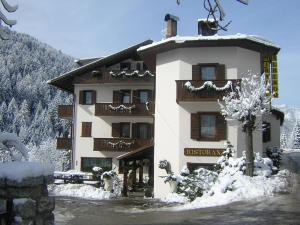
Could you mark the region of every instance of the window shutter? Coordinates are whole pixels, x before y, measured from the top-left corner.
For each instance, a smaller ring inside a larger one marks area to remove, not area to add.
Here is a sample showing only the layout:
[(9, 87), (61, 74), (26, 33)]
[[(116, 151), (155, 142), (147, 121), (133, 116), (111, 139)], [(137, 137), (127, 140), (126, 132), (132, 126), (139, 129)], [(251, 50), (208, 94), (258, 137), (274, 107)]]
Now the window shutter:
[(120, 123), (112, 123), (112, 137), (120, 137)]
[(135, 103), (140, 103), (140, 101), (139, 90), (133, 90), (132, 95), (133, 95), (133, 99), (132, 102)]
[(113, 103), (121, 103), (122, 101), (122, 95), (121, 91), (113, 91)]
[(79, 104), (84, 104), (84, 91), (80, 91), (79, 94)]
[(263, 129), (263, 143), (265, 143), (271, 141), (271, 124), (266, 122), (263, 122), (263, 127), (262, 125)]
[(149, 102), (153, 102), (154, 99), (153, 92), (152, 90), (148, 90), (149, 100)]
[(200, 66), (198, 65), (192, 65), (192, 80), (200, 80), (201, 76), (200, 71)]
[(97, 95), (96, 91), (93, 90), (92, 93), (92, 104), (96, 104), (96, 93)]
[(217, 132), (216, 136), (216, 140), (227, 140), (227, 122), (224, 117), (220, 114), (217, 114), (216, 117), (216, 128)]
[(132, 138), (135, 138), (133, 139), (138, 138), (138, 123), (132, 123)]
[(191, 139), (199, 139), (200, 137), (200, 118), (199, 114), (195, 113), (196, 114), (191, 114)]
[(217, 69), (217, 80), (225, 80), (225, 65), (223, 64), (218, 64)]
[(80, 136), (85, 137), (91, 137), (92, 135), (91, 136), (92, 130), (92, 123), (90, 122), (82, 122), (82, 135)]
[(150, 135), (150, 139), (153, 138), (154, 138), (154, 124), (150, 124), (150, 133), (149, 131)]

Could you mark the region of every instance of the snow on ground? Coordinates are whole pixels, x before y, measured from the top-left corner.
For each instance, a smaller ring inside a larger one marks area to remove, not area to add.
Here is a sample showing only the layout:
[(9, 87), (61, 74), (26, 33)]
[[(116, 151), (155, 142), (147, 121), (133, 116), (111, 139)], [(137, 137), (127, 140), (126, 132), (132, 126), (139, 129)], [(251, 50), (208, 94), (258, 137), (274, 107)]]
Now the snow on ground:
[(41, 164), (36, 162), (7, 162), (5, 163), (0, 163), (0, 178), (8, 179), (13, 180), (20, 182), (24, 179), (30, 177), (35, 177), (52, 175), (53, 174), (53, 170), (50, 166)]
[(283, 152), (286, 153), (299, 152), (300, 152), (300, 149), (283, 149)]
[[(167, 196), (161, 200), (168, 203), (172, 202), (185, 203), (184, 205), (175, 207), (172, 209), (179, 210), (187, 210), (199, 208), (211, 207), (223, 205), (239, 201), (243, 201), (251, 199), (260, 199), (272, 196), (277, 193), (286, 193), (291, 192), (292, 185), (293, 179), (291, 173), (287, 170), (282, 170), (276, 175), (272, 176), (269, 178), (262, 176), (249, 177), (238, 173), (233, 176), (229, 175), (229, 174), (222, 177), (218, 180), (212, 188), (210, 192), (206, 193), (201, 197), (197, 198), (193, 202), (188, 202), (184, 197), (174, 193)], [(224, 192), (224, 186), (226, 186), (234, 180), (232, 187), (232, 191), (226, 190), (228, 191)]]
[(108, 199), (116, 197), (115, 194), (102, 190), (104, 189), (94, 187), (90, 185), (82, 184), (63, 184), (57, 185), (53, 184), (55, 185), (50, 185), (48, 186), (49, 194), (55, 196), (75, 197), (87, 199), (97, 200), (101, 200)]

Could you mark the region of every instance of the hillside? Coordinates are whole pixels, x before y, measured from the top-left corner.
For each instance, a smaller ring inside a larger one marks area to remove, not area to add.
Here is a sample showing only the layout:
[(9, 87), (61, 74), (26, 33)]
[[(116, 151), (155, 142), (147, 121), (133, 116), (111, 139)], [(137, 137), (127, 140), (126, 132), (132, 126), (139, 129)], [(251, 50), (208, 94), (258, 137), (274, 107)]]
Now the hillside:
[(57, 105), (67, 103), (71, 101), (70, 96), (48, 85), (46, 81), (59, 75), (75, 67), (74, 59), (28, 35), (15, 32), (10, 30), (6, 30), (7, 34), (10, 38), (10, 40), (0, 42), (0, 131), (13, 132), (18, 134), (24, 143), (38, 145), (45, 140), (50, 139), (60, 135), (68, 135), (63, 133), (69, 130), (70, 123), (57, 118)]

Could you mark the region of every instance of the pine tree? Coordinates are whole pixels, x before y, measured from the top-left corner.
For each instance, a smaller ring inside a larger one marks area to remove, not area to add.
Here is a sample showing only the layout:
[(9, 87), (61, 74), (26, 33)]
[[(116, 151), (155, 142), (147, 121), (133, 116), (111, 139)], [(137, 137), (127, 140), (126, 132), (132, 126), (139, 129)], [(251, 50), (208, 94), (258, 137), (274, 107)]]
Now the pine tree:
[(12, 98), (8, 106), (7, 111), (7, 124), (11, 125), (10, 126), (8, 130), (10, 132), (18, 133), (17, 132), (18, 120), (17, 122), (16, 117), (16, 116), (19, 112), (18, 111), (18, 106), (16, 101), (15, 98)]
[(5, 131), (6, 127), (7, 115), (7, 106), (5, 102), (6, 101), (2, 102), (1, 106), (0, 107), (0, 131)]
[(293, 149), (300, 149), (300, 121), (298, 120), (297, 119), (296, 125), (295, 125), (293, 133), (294, 133)]
[(282, 133), (280, 137), (280, 145), (282, 149), (289, 147), (287, 145), (287, 137), (285, 133)]

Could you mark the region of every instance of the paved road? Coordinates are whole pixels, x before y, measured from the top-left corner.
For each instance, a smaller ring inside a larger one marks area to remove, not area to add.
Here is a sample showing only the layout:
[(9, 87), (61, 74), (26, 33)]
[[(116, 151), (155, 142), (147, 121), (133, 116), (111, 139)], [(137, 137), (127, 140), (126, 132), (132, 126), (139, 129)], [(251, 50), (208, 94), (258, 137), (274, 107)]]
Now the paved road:
[(295, 182), (292, 194), (285, 194), (272, 198), (257, 201), (239, 202), (224, 206), (187, 211), (174, 212), (170, 211), (163, 211), (145, 212), (143, 209), (152, 207), (157, 208), (162, 207), (159, 202), (151, 201), (137, 200), (127, 199), (129, 200), (121, 200), (94, 202), (75, 199), (58, 199), (55, 214), (57, 225), (81, 225), (86, 224), (90, 225), (103, 224), (107, 225), (148, 224), (185, 224), (189, 225), (198, 224), (203, 224), (208, 225), (212, 224), (227, 225), (236, 225), (253, 224), (262, 225), (266, 224), (277, 225), (300, 225), (300, 153), (291, 153), (287, 154), (288, 160), (285, 160), (285, 166), (295, 173)]

